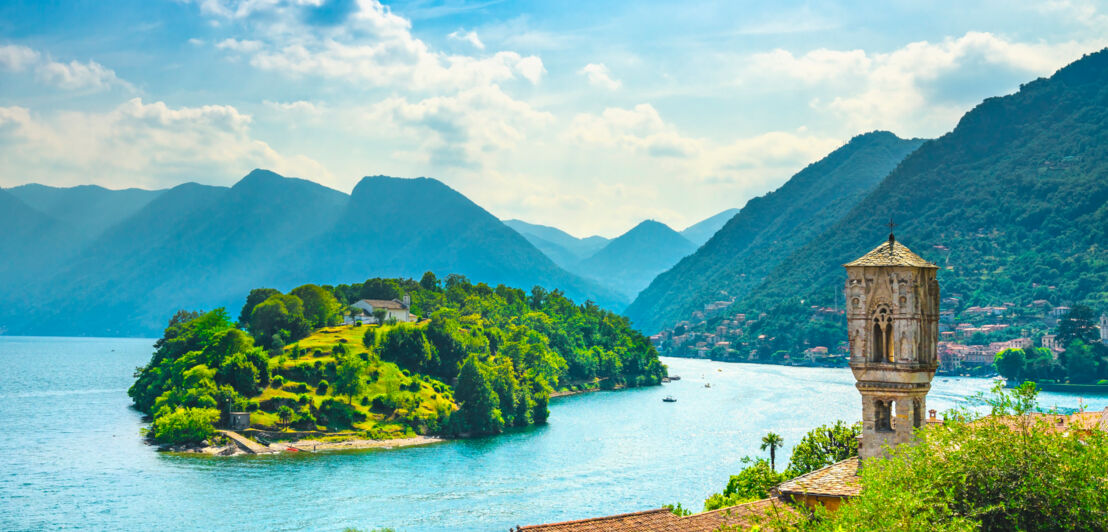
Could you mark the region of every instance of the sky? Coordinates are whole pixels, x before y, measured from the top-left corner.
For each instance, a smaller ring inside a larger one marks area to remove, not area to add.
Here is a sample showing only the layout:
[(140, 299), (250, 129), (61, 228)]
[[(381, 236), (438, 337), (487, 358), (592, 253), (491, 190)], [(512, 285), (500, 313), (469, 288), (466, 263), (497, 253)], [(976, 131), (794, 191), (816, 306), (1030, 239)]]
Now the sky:
[(888, 130), (902, 137), (938, 138), (985, 97), (1004, 95), (1108, 44), (1108, 2), (1065, 0), (959, 2), (631, 1), (598, 2), (303, 0), (207, 0), (1, 1), (0, 6), (0, 187), (36, 182), (59, 187), (93, 183), (110, 188), (168, 188), (187, 181), (228, 186), (257, 167), (349, 192), (364, 175), (439, 178), (497, 216), (556, 226), (577, 235), (616, 236), (647, 218), (679, 229), (776, 188), (798, 171), (865, 131)]

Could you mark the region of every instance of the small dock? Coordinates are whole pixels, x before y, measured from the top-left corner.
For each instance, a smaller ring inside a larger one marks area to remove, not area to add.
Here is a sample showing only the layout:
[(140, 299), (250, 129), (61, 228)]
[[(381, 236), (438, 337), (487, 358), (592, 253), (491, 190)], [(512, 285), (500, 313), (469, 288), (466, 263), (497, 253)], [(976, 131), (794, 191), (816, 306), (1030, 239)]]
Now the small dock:
[(249, 439), (234, 431), (226, 430), (219, 430), (218, 432), (229, 438), (245, 451), (252, 454), (265, 454), (271, 452), (269, 448), (261, 445)]

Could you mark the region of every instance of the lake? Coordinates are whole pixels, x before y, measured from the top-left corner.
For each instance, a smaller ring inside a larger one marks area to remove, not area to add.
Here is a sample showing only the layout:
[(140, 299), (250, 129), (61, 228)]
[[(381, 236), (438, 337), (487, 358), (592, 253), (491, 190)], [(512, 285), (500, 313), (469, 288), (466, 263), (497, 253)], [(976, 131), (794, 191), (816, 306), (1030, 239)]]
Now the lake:
[[(848, 369), (799, 368), (663, 358), (680, 381), (653, 388), (588, 394), (552, 400), (549, 424), (495, 437), (448, 442), (420, 448), (232, 458), (183, 456), (157, 452), (139, 437), (143, 423), (126, 394), (135, 368), (150, 359), (152, 340), (0, 337), (0, 418), (6, 430), (0, 441), (0, 530), (86, 529), (91, 530), (341, 530), (346, 527), (390, 527), (399, 530), (505, 530), (514, 526), (643, 510), (678, 501), (697, 510), (709, 494), (721, 490), (744, 456), (760, 456), (759, 439), (769, 430), (783, 435), (786, 444), (778, 459), (784, 464), (793, 445), (810, 428), (839, 419), (851, 422), (860, 419), (860, 401)], [(990, 380), (937, 377), (927, 407), (943, 410), (991, 386)], [(1041, 395), (1042, 404), (1077, 408), (1080, 397), (1050, 393)], [(1108, 397), (1088, 398), (1090, 409), (1105, 408)], [(678, 398), (676, 403), (661, 402), (667, 394)]]

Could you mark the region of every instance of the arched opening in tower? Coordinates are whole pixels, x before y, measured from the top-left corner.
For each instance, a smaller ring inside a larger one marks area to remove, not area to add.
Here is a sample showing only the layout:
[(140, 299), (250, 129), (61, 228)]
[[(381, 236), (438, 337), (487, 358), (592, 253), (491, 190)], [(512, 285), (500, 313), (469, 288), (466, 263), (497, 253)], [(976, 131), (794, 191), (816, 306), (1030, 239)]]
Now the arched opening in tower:
[(881, 306), (874, 313), (872, 323), (872, 332), (871, 337), (873, 340), (872, 345), (871, 360), (875, 362), (893, 362), (894, 358), (894, 349), (892, 319), (887, 307)]

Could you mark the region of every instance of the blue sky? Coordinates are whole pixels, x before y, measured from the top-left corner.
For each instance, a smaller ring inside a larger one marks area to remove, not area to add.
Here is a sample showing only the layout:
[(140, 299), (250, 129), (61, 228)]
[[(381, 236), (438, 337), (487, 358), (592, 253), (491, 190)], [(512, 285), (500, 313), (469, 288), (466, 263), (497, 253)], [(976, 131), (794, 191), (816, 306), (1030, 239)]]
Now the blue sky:
[(579, 235), (615, 236), (648, 217), (680, 228), (767, 191), (859, 133), (884, 128), (904, 137), (936, 137), (952, 129), (960, 115), (988, 96), (1004, 94), (1108, 44), (1108, 5), (1077, 0), (961, 3), (871, 2), (615, 2), (591, 3), (484, 1), (261, 0), (2, 2), (0, 13), (0, 187), (35, 182), (61, 186), (94, 183), (113, 188), (163, 188), (187, 181), (228, 185), (258, 166), (348, 191), (364, 175), (436, 176), (500, 217), (559, 226)]

